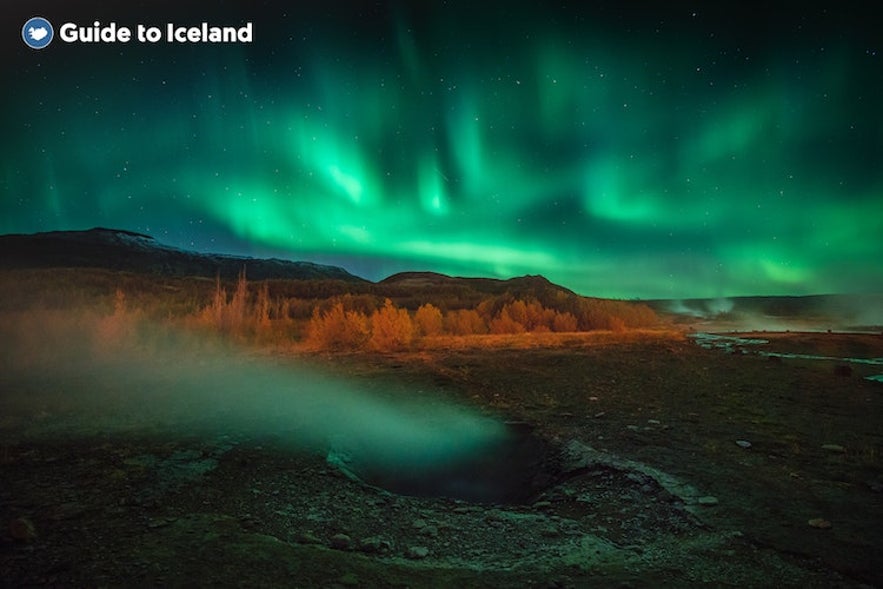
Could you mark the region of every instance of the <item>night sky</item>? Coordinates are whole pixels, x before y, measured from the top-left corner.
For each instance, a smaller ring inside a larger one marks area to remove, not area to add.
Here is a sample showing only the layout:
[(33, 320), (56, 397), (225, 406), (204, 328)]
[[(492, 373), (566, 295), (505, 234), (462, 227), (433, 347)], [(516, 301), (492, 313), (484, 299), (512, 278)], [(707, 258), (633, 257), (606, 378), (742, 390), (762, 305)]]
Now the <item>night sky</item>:
[[(537, 273), (582, 294), (623, 298), (666, 298), (883, 291), (883, 37), (873, 3), (783, 3), (705, 2), (590, 2), (550, 3), (457, 1), (371, 2), (227, 2), (211, 8), (179, 2), (3, 2), (1, 85), (0, 234), (106, 226), (145, 232), (168, 244), (192, 249), (335, 263), (373, 281), (402, 270), (429, 270), (464, 276), (508, 277)], [(252, 44), (66, 44), (56, 36), (66, 20), (89, 26), (96, 19), (125, 26), (255, 23)], [(31, 16), (44, 16), (57, 28), (53, 44), (39, 52), (24, 46), (20, 29)]]

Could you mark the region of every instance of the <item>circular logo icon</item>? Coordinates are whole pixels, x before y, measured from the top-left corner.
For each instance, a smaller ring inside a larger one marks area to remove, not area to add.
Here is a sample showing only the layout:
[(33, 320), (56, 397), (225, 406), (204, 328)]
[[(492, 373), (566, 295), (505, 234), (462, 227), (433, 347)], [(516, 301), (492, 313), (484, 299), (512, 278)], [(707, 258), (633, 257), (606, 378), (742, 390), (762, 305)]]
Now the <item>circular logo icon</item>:
[(42, 49), (49, 45), (53, 38), (54, 34), (51, 23), (47, 19), (40, 17), (31, 17), (24, 25), (22, 29), (22, 37), (25, 43), (33, 49)]

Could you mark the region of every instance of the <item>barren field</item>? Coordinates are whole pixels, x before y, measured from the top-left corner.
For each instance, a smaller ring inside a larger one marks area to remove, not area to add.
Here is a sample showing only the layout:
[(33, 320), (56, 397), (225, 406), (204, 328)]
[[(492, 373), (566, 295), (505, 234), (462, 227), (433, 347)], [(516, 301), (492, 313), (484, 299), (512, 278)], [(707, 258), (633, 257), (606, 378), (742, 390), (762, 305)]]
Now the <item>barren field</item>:
[[(883, 384), (863, 378), (883, 371), (879, 365), (854, 363), (844, 372), (839, 361), (779, 358), (699, 347), (693, 340), (675, 333), (453, 339), (407, 353), (332, 355), (238, 355), (178, 373), (172, 362), (158, 376), (121, 372), (7, 373), (0, 377), (0, 516), (5, 527), (0, 544), (0, 577), (4, 586), (236, 585), (241, 586), (487, 587), (876, 586), (883, 584), (883, 493)], [(233, 373), (243, 374), (242, 395), (264, 382), (250, 376), (305, 363), (341, 382), (358, 383), (359, 393), (395, 406), (417, 403), (422, 418), (453, 404), (502, 426), (506, 442), (479, 449), (463, 464), (375, 468), (317, 439), (295, 445), (287, 436), (285, 408), (223, 419), (243, 407), (204, 395), (187, 398), (178, 386), (224, 387)], [(878, 335), (776, 334), (769, 350), (836, 357), (883, 358), (883, 337)]]

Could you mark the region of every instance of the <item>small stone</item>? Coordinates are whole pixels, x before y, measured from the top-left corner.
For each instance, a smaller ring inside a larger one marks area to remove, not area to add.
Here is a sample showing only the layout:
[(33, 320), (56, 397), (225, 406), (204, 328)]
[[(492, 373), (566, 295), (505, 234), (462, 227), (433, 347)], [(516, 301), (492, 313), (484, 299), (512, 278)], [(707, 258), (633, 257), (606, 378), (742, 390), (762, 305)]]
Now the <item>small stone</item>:
[(752, 447), (752, 443), (746, 440), (738, 440), (734, 443), (741, 448), (746, 449), (748, 449)]
[(640, 428), (636, 425), (627, 425), (626, 428), (627, 429), (631, 431), (639, 431)]
[(364, 538), (359, 542), (359, 550), (366, 553), (379, 553), (390, 548), (389, 542), (382, 540), (380, 537), (375, 536)]
[(545, 500), (540, 500), (542, 501), (537, 501), (533, 503), (532, 507), (538, 509), (543, 509), (551, 506), (552, 505), (551, 501)]
[(349, 550), (352, 545), (352, 540), (347, 534), (339, 533), (331, 537), (330, 542), (331, 547), (335, 549), (342, 550)]
[(712, 506), (716, 505), (720, 502), (716, 497), (712, 496), (705, 496), (697, 498), (697, 504), (705, 506)]
[(147, 527), (151, 529), (156, 529), (168, 526), (171, 522), (164, 518), (156, 518), (151, 520), (147, 523)]
[(648, 478), (644, 474), (636, 472), (631, 472), (626, 475), (627, 479), (635, 483), (642, 484), (646, 482)]
[(825, 444), (820, 447), (824, 450), (834, 453), (845, 453), (847, 449), (843, 446), (838, 444)]
[(20, 542), (29, 543), (36, 539), (37, 535), (35, 526), (27, 517), (19, 517), (10, 521), (9, 528), (9, 535), (15, 540)]
[(561, 532), (558, 528), (551, 526), (544, 528), (540, 531), (541, 536), (547, 537), (549, 538), (553, 538), (561, 536)]
[(662, 423), (659, 420), (655, 419), (648, 419), (647, 422), (648, 423), (652, 425), (658, 425)]
[(434, 538), (438, 536), (439, 532), (437, 526), (433, 525), (427, 525), (419, 530), (420, 534), (425, 536)]
[(503, 514), (496, 510), (491, 510), (485, 514), (485, 520), (490, 523), (500, 523), (504, 522), (506, 518)]
[(429, 549), (425, 547), (421, 546), (413, 546), (408, 548), (406, 555), (408, 559), (422, 559), (427, 557), (429, 553)]
[(594, 414), (594, 418), (601, 418), (605, 416), (606, 414), (605, 410)]
[(412, 526), (416, 529), (421, 529), (427, 526), (427, 522), (423, 519), (417, 519), (413, 521)]
[(295, 538), (295, 542), (302, 544), (308, 544), (313, 545), (322, 544), (322, 541), (318, 537), (313, 534), (309, 532), (300, 532)]
[(826, 519), (820, 518), (814, 518), (807, 521), (808, 525), (814, 528), (821, 529), (828, 529), (832, 528), (832, 523)]

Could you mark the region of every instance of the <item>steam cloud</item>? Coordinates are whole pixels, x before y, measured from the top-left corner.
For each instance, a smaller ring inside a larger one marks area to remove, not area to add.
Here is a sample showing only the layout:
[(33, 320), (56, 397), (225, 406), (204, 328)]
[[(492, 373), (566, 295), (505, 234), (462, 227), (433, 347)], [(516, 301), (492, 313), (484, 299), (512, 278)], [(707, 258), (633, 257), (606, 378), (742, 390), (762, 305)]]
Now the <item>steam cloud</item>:
[(25, 432), (98, 433), (154, 432), (205, 435), (237, 434), (269, 437), (296, 450), (327, 452), (336, 457), (351, 456), (363, 464), (404, 468), (425, 464), (438, 465), (457, 461), (503, 440), (507, 433), (504, 424), (457, 405), (426, 389), (408, 390), (403, 384), (341, 378), (290, 359), (257, 358), (189, 336), (160, 332), (141, 338), (139, 345), (110, 346), (96, 352), (87, 334), (74, 332), (61, 339), (58, 333), (40, 341), (38, 349), (6, 336), (0, 346), (0, 382), (3, 392), (0, 401), (0, 439)]

